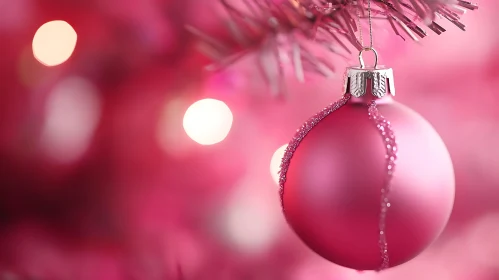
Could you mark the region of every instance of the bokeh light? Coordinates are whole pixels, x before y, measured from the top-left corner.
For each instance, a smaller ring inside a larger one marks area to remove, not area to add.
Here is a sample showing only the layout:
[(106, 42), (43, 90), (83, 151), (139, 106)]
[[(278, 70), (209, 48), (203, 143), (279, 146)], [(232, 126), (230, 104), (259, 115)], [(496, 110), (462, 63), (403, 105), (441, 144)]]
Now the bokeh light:
[(57, 20), (55, 21), (51, 21), (44, 24), (37, 30), (34, 36), (32, 44), (33, 53), (36, 59), (41, 63), (47, 66), (54, 66), (59, 65), (67, 61), (72, 54), (76, 46), (77, 38), (77, 34), (71, 25), (64, 21)]
[(281, 213), (279, 209), (268, 203), (262, 203), (263, 199), (263, 194), (256, 194), (254, 183), (249, 179), (242, 186), (238, 188), (231, 194), (229, 202), (226, 206), (224, 213), (223, 231), (224, 231), (227, 241), (238, 250), (247, 254), (256, 254), (264, 252), (272, 245), (279, 232), (279, 219)]
[(285, 144), (276, 150), (273, 155), (271, 160), (270, 167), (270, 172), (273, 179), (276, 184), (280, 183), (279, 182), (279, 174), (281, 162), (288, 144)]
[(478, 219), (470, 226), (467, 243), (470, 255), (475, 261), (483, 265), (495, 268), (499, 268), (499, 244), (497, 241), (499, 234), (499, 213), (490, 213)]
[(185, 109), (190, 105), (184, 98), (177, 98), (171, 99), (166, 101), (163, 109), (162, 109), (160, 118), (158, 120), (156, 131), (156, 138), (160, 147), (163, 151), (171, 156), (181, 156), (189, 152), (193, 145), (196, 145), (191, 141), (186, 141), (187, 137), (184, 133), (184, 129), (182, 125)]
[(192, 104), (187, 110), (184, 116), (183, 123), (184, 130), (191, 139), (202, 145), (212, 145), (223, 141), (227, 136), (231, 128), (233, 120), (233, 116), (231, 110), (224, 102), (213, 99), (203, 99)]
[(78, 159), (86, 150), (100, 118), (101, 112), (101, 100), (94, 85), (85, 79), (77, 77), (72, 77), (62, 81), (57, 85), (51, 93), (47, 101), (45, 109), (45, 120), (40, 141), (42, 151), (50, 157), (61, 163), (69, 163)]

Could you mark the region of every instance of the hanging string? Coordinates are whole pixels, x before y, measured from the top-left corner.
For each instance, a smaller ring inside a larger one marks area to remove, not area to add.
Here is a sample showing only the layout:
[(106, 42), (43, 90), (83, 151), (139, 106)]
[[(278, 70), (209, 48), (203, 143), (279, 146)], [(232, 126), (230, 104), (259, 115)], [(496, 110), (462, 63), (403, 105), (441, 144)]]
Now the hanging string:
[[(363, 49), (373, 49), (373, 40), (372, 21), (372, 17), (371, 0), (368, 0), (368, 10), (367, 8), (368, 14), (368, 19), (369, 33), (370, 41), (369, 46), (364, 46), (362, 28), (360, 18), (361, 18), (361, 14), (362, 6), (364, 5), (359, 5), (357, 11), (357, 21), (359, 32), (359, 41)], [(362, 1), (364, 0), (360, 0), (358, 1)]]

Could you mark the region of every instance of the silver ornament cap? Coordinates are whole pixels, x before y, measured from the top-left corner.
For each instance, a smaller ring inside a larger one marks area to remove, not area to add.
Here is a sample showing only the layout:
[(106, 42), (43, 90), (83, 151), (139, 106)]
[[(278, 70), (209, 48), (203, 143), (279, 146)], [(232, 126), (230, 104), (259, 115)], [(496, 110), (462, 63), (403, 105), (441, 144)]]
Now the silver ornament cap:
[[(395, 97), (395, 88), (392, 68), (389, 68), (377, 65), (378, 57), (377, 52), (372, 48), (363, 48), (359, 54), (359, 58), (360, 66), (348, 67), (345, 73), (344, 82), (344, 94), (349, 93), (355, 97), (360, 97), (365, 95), (366, 93), (371, 92), (373, 96), (380, 98), (390, 94)], [(375, 61), (374, 66), (366, 67), (363, 60), (362, 55), (364, 51), (372, 51), (375, 56)], [(369, 84), (370, 88), (367, 88)]]

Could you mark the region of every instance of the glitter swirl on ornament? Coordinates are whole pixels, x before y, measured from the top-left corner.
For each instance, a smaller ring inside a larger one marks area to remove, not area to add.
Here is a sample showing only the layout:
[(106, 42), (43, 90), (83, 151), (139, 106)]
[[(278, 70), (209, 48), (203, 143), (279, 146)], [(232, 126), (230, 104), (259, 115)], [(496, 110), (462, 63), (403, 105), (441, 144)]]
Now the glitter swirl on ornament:
[(331, 104), (315, 115), (302, 125), (297, 131), (295, 135), (290, 142), (287, 147), (284, 154), (280, 168), (279, 175), (279, 193), (281, 201), (281, 205), (284, 213), (283, 194), (284, 196), (284, 185), (286, 181), (286, 174), (290, 164), (292, 158), (294, 153), (298, 147), (301, 142), (312, 129), (321, 121), (329, 115), (337, 110), (347, 103), (350, 100), (351, 96), (350, 94), (345, 94), (342, 98), (335, 102)]
[(390, 267), (389, 261), (388, 246), (386, 230), (386, 218), (388, 210), (391, 206), (389, 198), (391, 184), (391, 180), (393, 176), (396, 162), (398, 149), (394, 132), (389, 121), (386, 120), (380, 113), (377, 108), (376, 102), (372, 101), (369, 106), (368, 113), (370, 118), (374, 123), (386, 146), (386, 158), (387, 162), (386, 169), (387, 172), (386, 181), (381, 191), (381, 208), (379, 220), (379, 244), (382, 261), (382, 263), (378, 271), (386, 269)]

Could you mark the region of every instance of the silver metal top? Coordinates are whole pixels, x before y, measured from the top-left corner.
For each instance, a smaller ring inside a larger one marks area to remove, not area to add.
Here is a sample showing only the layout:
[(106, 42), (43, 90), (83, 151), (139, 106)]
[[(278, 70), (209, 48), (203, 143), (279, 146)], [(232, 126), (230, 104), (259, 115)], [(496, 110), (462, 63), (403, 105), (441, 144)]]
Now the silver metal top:
[[(395, 88), (394, 84), (393, 71), (392, 69), (377, 65), (378, 58), (377, 53), (373, 48), (363, 48), (359, 54), (359, 58), (360, 66), (348, 67), (345, 73), (344, 82), (344, 94), (349, 93), (355, 97), (359, 97), (364, 96), (367, 92), (371, 92), (376, 97), (380, 98), (388, 94), (395, 96)], [(363, 60), (362, 55), (364, 51), (373, 51), (375, 58), (374, 66), (370, 67), (366, 67)], [(366, 88), (370, 84), (370, 89)]]

